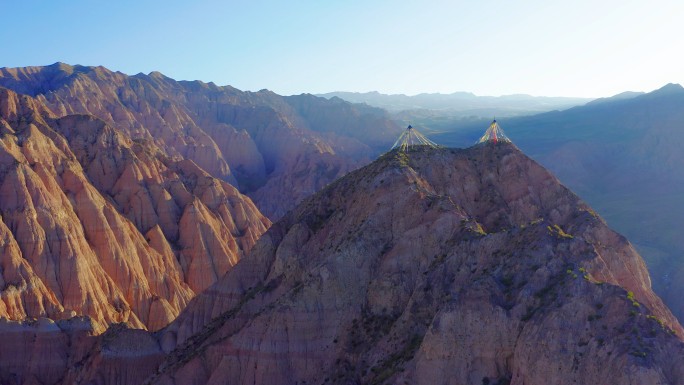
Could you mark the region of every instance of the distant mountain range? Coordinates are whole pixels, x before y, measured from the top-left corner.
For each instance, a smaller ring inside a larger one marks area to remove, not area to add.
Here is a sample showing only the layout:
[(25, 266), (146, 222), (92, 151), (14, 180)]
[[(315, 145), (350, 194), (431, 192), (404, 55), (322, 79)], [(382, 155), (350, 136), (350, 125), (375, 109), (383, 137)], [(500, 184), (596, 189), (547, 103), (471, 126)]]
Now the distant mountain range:
[(418, 117), (442, 116), (459, 117), (506, 117), (527, 115), (554, 110), (560, 110), (587, 103), (594, 99), (589, 98), (533, 96), (522, 94), (499, 96), (480, 96), (467, 92), (457, 92), (449, 94), (433, 93), (424, 93), (412, 96), (401, 94), (384, 94), (377, 92), (358, 93), (354, 92), (333, 92), (317, 95), (328, 98), (337, 97), (353, 103), (365, 103), (369, 105), (382, 108), (406, 118), (413, 116)]
[[(684, 319), (684, 243), (681, 224), (684, 219), (684, 121), (684, 88), (677, 84), (670, 84), (647, 94), (627, 93), (599, 100), (563, 111), (550, 112), (532, 116), (498, 120), (501, 126), (516, 145), (554, 172), (562, 181), (588, 201), (610, 224), (634, 243), (646, 260), (652, 273), (654, 287), (680, 319)], [(442, 122), (438, 129), (445, 131), (430, 137), (440, 144), (451, 146), (465, 146), (475, 141), (487, 126), (488, 121), (464, 124), (454, 121), (452, 128), (448, 122)]]

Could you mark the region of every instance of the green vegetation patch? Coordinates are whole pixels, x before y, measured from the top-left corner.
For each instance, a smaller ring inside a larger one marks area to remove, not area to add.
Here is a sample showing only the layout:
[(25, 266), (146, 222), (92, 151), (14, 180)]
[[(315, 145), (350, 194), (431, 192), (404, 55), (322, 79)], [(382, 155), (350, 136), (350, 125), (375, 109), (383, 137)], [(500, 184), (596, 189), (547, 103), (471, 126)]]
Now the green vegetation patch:
[(550, 234), (562, 239), (572, 239), (575, 237), (565, 232), (558, 224), (554, 224), (553, 226), (549, 225), (547, 226), (547, 230), (548, 230)]

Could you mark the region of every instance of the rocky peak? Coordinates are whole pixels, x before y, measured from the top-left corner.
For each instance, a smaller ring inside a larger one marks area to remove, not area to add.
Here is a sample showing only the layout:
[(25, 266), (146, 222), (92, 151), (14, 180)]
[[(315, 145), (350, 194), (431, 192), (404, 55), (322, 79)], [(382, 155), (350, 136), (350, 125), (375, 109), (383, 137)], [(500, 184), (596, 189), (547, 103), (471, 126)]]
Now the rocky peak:
[(624, 238), (609, 229), (595, 212), (536, 163), (508, 143), (488, 143), (463, 150), (414, 147), (406, 153), (394, 151), (340, 179), (303, 202), (268, 231), (256, 245), (250, 258), (243, 260), (221, 280), (197, 297), (160, 338), (169, 354), (149, 383), (180, 384), (192, 378), (198, 383), (236, 382), (343, 383), (563, 383), (682, 383), (684, 352), (681, 340), (684, 330), (651, 290), (647, 271), (641, 258)]
[(657, 92), (664, 92), (662, 93), (668, 92), (672, 92), (672, 93), (684, 91), (684, 87), (683, 86), (677, 83), (668, 83), (668, 84), (664, 86), (657, 90)]

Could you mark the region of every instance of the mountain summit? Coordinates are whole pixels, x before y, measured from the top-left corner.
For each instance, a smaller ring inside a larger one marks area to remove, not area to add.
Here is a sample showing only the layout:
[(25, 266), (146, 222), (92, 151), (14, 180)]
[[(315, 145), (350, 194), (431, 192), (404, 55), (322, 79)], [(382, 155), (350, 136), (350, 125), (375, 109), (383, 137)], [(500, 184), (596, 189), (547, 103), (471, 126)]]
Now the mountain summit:
[(342, 178), (300, 204), (267, 231), (250, 253), (212, 287), (197, 296), (170, 326), (148, 338), (150, 342), (133, 357), (123, 346), (131, 345), (133, 331), (113, 331), (107, 334), (80, 368), (69, 375), (84, 382), (98, 378), (106, 383), (118, 364), (128, 377), (155, 384), (273, 383), (300, 384), (340, 383), (491, 384), (684, 384), (682, 328), (652, 290), (643, 260), (623, 237), (609, 229), (600, 217), (549, 173), (509, 143), (485, 143), (465, 150), (419, 147), (387, 153), (377, 161)]

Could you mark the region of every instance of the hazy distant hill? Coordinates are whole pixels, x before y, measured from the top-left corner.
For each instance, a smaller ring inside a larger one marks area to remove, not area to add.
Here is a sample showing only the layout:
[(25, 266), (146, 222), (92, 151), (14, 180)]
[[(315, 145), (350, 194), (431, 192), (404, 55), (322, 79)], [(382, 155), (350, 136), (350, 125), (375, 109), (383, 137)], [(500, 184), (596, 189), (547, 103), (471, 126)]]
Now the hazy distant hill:
[[(684, 152), (681, 148), (684, 140), (684, 88), (676, 84), (669, 84), (662, 88), (644, 95), (623, 94), (559, 112), (554, 112), (500, 121), (501, 126), (521, 149), (538, 160), (552, 171), (568, 186), (586, 199), (609, 223), (634, 243), (647, 261), (653, 277), (654, 288), (680, 318), (684, 320), (684, 298), (680, 295), (684, 287), (684, 238), (681, 234), (681, 223), (684, 217)], [(461, 125), (457, 130), (432, 136), (439, 144), (462, 146), (474, 142), (484, 130), (488, 121)], [(445, 123), (438, 128), (446, 130), (449, 125)]]
[(561, 97), (540, 97), (520, 94), (495, 97), (491, 96), (477, 96), (468, 92), (457, 92), (449, 94), (433, 93), (424, 93), (412, 96), (401, 94), (388, 95), (375, 92), (358, 93), (352, 92), (333, 92), (319, 95), (328, 98), (337, 97), (353, 103), (365, 103), (369, 105), (383, 108), (391, 112), (396, 113), (404, 111), (409, 113), (407, 117), (415, 116), (489, 117), (520, 116), (560, 109), (565, 109), (575, 106), (585, 104), (593, 99), (587, 98)]
[(639, 92), (627, 91), (615, 95), (611, 97), (603, 98), (596, 99), (586, 104), (597, 104), (607, 102), (630, 99), (644, 94), (644, 92)]

